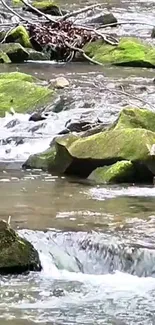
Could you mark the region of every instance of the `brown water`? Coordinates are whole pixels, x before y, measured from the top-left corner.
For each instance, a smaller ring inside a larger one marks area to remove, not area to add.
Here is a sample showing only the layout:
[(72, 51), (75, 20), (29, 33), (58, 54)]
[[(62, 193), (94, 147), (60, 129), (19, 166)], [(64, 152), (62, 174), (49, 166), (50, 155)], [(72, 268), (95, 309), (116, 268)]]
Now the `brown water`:
[[(116, 119), (121, 108), (127, 105), (138, 106), (144, 106), (141, 102), (135, 99), (111, 93), (100, 88), (105, 86), (112, 90), (116, 90), (121, 85), (128, 92), (139, 97), (150, 104), (145, 106), (154, 110), (155, 105), (154, 86), (152, 81), (154, 77), (154, 70), (146, 69), (101, 67), (85, 64), (28, 63), (16, 66), (12, 65), (0, 65), (0, 72), (16, 70), (33, 74), (44, 80), (54, 79), (58, 75), (65, 75), (70, 82), (69, 90), (60, 92), (60, 96), (64, 101), (64, 110), (54, 114), (43, 124), (28, 121), (29, 115), (22, 115), (8, 116), (0, 120), (0, 136), (1, 140), (0, 151), (0, 218), (7, 220), (11, 215), (11, 225), (23, 236), (32, 242), (39, 252), (43, 270), (40, 274), (32, 273), (26, 276), (0, 277), (0, 324), (7, 325), (57, 324), (62, 325), (91, 324), (120, 325), (154, 325), (155, 301), (155, 187), (135, 186), (99, 186), (80, 180), (56, 176), (38, 171), (24, 171), (20, 168), (22, 163), (32, 153), (46, 148), (54, 135), (63, 129), (66, 122), (69, 118), (76, 119), (84, 112), (92, 119), (98, 116), (106, 123), (110, 123)], [(102, 1), (103, 6), (115, 14), (119, 21), (137, 21), (154, 24), (155, 6), (154, 1), (114, 1)], [(150, 36), (152, 27), (144, 25), (133, 25), (127, 24), (107, 31), (123, 35), (135, 35), (152, 42)], [(92, 3), (80, 1), (74, 5), (71, 0), (62, 6), (72, 9)], [(17, 144), (16, 137), (23, 139), (23, 144)], [(11, 124), (16, 118), (19, 123)]]

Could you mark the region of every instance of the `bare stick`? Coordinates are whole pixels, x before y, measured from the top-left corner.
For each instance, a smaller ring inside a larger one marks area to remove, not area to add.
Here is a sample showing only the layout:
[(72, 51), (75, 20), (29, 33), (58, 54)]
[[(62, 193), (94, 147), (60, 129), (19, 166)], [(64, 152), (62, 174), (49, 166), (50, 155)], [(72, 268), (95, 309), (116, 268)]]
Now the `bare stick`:
[(152, 27), (155, 27), (155, 25), (153, 24), (142, 22), (128, 21), (130, 22), (123, 22), (111, 23), (104, 25), (102, 25), (96, 28), (98, 30), (103, 28), (116, 26), (117, 28), (117, 25), (131, 25), (129, 24), (134, 25), (139, 25), (137, 24), (142, 25), (144, 25)]
[(76, 52), (76, 51), (80, 53), (89, 61), (94, 64), (100, 65), (103, 66), (102, 63), (96, 61), (92, 59), (88, 56), (85, 54), (84, 50), (69, 44), (66, 40), (65, 43), (65, 45), (71, 49), (71, 50)]
[(24, 4), (35, 12), (42, 16), (46, 18), (46, 20), (51, 21), (49, 22), (55, 23), (56, 21), (51, 18), (44, 13), (42, 12), (38, 9), (32, 6), (31, 4), (24, 0), (21, 0)]
[[(124, 91), (123, 87), (121, 87), (122, 91), (120, 90), (112, 90), (108, 88), (104, 87), (100, 87), (102, 88), (99, 88), (99, 90), (109, 91), (111, 93), (115, 94), (119, 94), (127, 96), (130, 98), (136, 99), (137, 100), (141, 102), (145, 105), (149, 105), (154, 111), (155, 109), (155, 107), (146, 101), (142, 99), (135, 95), (133, 95)], [(97, 84), (99, 85), (95, 85), (95, 88), (100, 86), (102, 84)]]
[(93, 4), (95, 5), (91, 5), (82, 9), (75, 11), (71, 12), (73, 13), (68, 13), (62, 17), (59, 21), (62, 21), (68, 19), (68, 18), (76, 16), (87, 11), (95, 8), (96, 7), (101, 6), (101, 4)]
[(13, 15), (17, 16), (19, 18), (23, 21), (27, 21), (28, 23), (28, 20), (24, 18), (11, 8), (8, 6), (4, 0), (0, 0), (4, 7), (6, 7), (12, 14), (13, 12)]

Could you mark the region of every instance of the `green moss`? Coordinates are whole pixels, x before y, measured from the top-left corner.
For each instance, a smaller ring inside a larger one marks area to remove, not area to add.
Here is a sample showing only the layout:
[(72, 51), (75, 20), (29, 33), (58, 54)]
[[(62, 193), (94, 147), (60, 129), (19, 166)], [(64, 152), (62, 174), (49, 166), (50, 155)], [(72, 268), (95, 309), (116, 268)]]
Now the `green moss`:
[(113, 124), (112, 128), (118, 129), (123, 128), (142, 128), (155, 132), (155, 113), (146, 109), (132, 108), (124, 108), (120, 113), (120, 114), (117, 121)]
[(7, 63), (5, 64), (10, 63), (11, 63), (11, 61), (7, 54), (5, 53), (1, 50), (0, 51), (0, 63)]
[(114, 46), (107, 44), (102, 41), (98, 41), (87, 44), (84, 48), (87, 55), (88, 55), (95, 60), (99, 62), (104, 64), (105, 63), (117, 65), (137, 66), (148, 67), (155, 67), (155, 48), (153, 47), (149, 44), (145, 43), (142, 41), (135, 38), (122, 38), (119, 43), (118, 46)]
[(0, 223), (0, 274), (6, 273), (21, 273), (30, 270), (36, 270), (36, 271), (41, 269), (41, 265), (39, 259), (38, 253), (37, 252), (31, 244), (26, 240), (19, 237), (17, 233), (12, 229), (10, 227), (6, 222), (1, 220)]
[(155, 133), (144, 129), (135, 129), (128, 128), (124, 129), (118, 129), (110, 130), (91, 136), (87, 138), (82, 138), (74, 142), (68, 149), (71, 156), (80, 159), (92, 159), (105, 161), (107, 160), (111, 160), (115, 161), (119, 160), (142, 161), (149, 159), (150, 156), (149, 149), (155, 142)]
[(15, 79), (22, 81), (26, 81), (31, 83), (35, 82), (39, 82), (39, 80), (31, 75), (19, 72), (13, 71), (15, 72), (4, 73), (0, 73), (0, 80), (1, 82), (1, 78), (4, 82), (6, 81), (17, 80)]
[(21, 112), (23, 113), (29, 110), (33, 110), (45, 104), (51, 100), (54, 91), (45, 87), (39, 86), (33, 82), (32, 83), (33, 77), (20, 73), (16, 73), (0, 74), (0, 116), (4, 116), (5, 112), (10, 110), (12, 106), (16, 112)]
[(57, 7), (54, 1), (49, 1), (51, 0), (47, 1), (33, 1), (32, 3), (33, 7), (34, 7), (40, 10), (40, 9), (44, 9), (51, 8), (56, 6)]
[(17, 27), (10, 32), (7, 38), (7, 42), (15, 42), (19, 43), (26, 48), (32, 48), (32, 43), (31, 45), (29, 34), (25, 27), (23, 26), (19, 26)]
[(116, 163), (110, 166), (108, 166), (100, 167), (96, 169), (89, 175), (88, 179), (95, 181), (97, 183), (121, 183), (132, 182), (134, 178), (134, 169), (133, 165), (130, 161), (122, 160), (124, 161), (119, 161)]

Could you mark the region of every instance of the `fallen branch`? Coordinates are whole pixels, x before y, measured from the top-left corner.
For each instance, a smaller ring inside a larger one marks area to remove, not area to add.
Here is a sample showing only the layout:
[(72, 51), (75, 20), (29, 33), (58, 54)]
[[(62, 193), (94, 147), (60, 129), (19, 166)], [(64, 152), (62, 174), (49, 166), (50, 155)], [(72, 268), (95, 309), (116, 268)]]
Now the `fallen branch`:
[(24, 4), (25, 5), (31, 9), (35, 12), (42, 16), (46, 18), (46, 20), (47, 20), (53, 23), (55, 23), (57, 22), (53, 19), (49, 17), (49, 16), (42, 12), (38, 9), (33, 6), (25, 0), (21, 0)]
[(102, 83), (98, 83), (96, 86), (94, 83), (95, 88), (99, 88), (99, 90), (102, 90), (110, 92), (110, 93), (118, 95), (118, 94), (126, 96), (130, 98), (132, 98), (141, 102), (145, 105), (149, 105), (151, 109), (155, 110), (155, 107), (151, 104), (135, 95), (133, 95), (127, 92), (125, 92), (123, 86), (121, 86), (121, 89), (123, 90), (112, 90), (106, 87), (104, 87), (100, 84)]
[(92, 59), (88, 56), (86, 54), (83, 49), (81, 49), (75, 46), (71, 45), (66, 41), (65, 42), (66, 46), (73, 51), (75, 52), (73, 53), (77, 52), (81, 53), (84, 57), (85, 58), (92, 63), (95, 64), (103, 66), (102, 63), (96, 61)]
[(4, 0), (0, 0), (3, 6), (7, 8), (13, 15), (17, 16), (20, 20), (28, 22), (28, 20), (24, 18), (15, 11), (7, 4), (6, 3)]
[(98, 3), (98, 4), (91, 5), (82, 9), (75, 11), (71, 12), (73, 13), (68, 13), (62, 17), (61, 18), (59, 21), (63, 21), (69, 18), (74, 17), (80, 14), (93, 9), (102, 5)]
[(111, 23), (99, 26), (96, 28), (98, 30), (104, 28), (116, 26), (115, 27), (118, 25), (139, 25), (137, 24), (142, 25), (144, 25), (152, 27), (155, 27), (155, 25), (153, 24), (142, 22), (128, 21), (130, 22), (123, 22)]

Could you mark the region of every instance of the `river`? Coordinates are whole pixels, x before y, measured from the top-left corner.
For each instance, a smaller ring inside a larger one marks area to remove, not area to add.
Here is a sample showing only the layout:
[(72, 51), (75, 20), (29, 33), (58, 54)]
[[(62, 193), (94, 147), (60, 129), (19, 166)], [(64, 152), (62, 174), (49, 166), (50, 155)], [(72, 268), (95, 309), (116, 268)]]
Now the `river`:
[[(70, 82), (69, 89), (60, 91), (59, 97), (54, 100), (59, 103), (56, 113), (50, 113), (46, 121), (35, 122), (29, 121), (29, 114), (8, 114), (0, 120), (0, 218), (7, 220), (11, 215), (11, 226), (32, 243), (38, 250), (43, 268), (41, 273), (32, 272), (26, 275), (0, 277), (0, 325), (33, 325), (37, 323), (44, 325), (87, 325), (155, 325), (155, 186), (115, 186), (96, 186), (83, 180), (57, 176), (37, 170), (31, 171), (22, 170), (22, 164), (31, 154), (46, 149), (54, 136), (59, 132), (64, 129), (66, 121), (70, 119), (75, 120), (85, 113), (92, 120), (98, 117), (106, 124), (113, 122), (117, 117), (122, 107), (127, 105), (141, 107), (142, 103), (135, 98), (103, 91), (98, 84), (114, 90), (121, 86), (129, 93), (139, 97), (150, 104), (145, 106), (154, 109), (155, 101), (154, 69), (149, 69), (106, 67), (95, 66), (85, 63), (64, 64), (48, 63), (28, 63), (17, 65), (0, 65), (0, 72), (15, 70), (32, 74), (43, 80), (53, 79), (57, 76), (65, 76)], [(119, 21), (138, 21), (144, 23), (154, 24), (155, 8), (155, 1), (122, 1), (115, 0), (102, 2), (104, 6), (117, 17)], [(144, 24), (140, 25), (133, 25), (127, 24), (108, 31), (109, 33), (138, 36), (153, 42), (150, 37), (152, 27)], [(81, 1), (75, 4), (69, 0), (63, 7), (75, 9), (93, 2), (85, 2)]]

